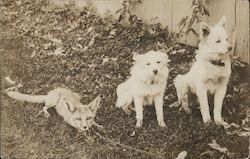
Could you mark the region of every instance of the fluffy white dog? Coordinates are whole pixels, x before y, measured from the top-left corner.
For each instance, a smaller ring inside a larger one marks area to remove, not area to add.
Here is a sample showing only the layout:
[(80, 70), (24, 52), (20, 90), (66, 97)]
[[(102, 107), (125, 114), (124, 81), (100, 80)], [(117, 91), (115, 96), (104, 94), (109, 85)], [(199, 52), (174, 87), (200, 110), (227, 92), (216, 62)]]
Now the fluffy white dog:
[(158, 124), (162, 127), (166, 126), (164, 121), (163, 114), (163, 98), (167, 82), (169, 72), (168, 65), (169, 60), (167, 54), (162, 52), (154, 51), (150, 51), (145, 54), (134, 54), (133, 59), (135, 61), (130, 73), (131, 73), (131, 77), (125, 82), (121, 84), (117, 87), (117, 94), (118, 100), (117, 98), (116, 106), (120, 108), (127, 112), (129, 108), (133, 101), (134, 101), (137, 122), (136, 123), (136, 127), (141, 127), (143, 123), (143, 105), (150, 105), (154, 103), (157, 116)]
[(223, 120), (221, 115), (222, 109), (222, 105), (226, 92), (227, 88), (227, 84), (231, 73), (231, 65), (230, 56), (229, 52), (232, 50), (232, 46), (228, 43), (228, 37), (224, 27), (226, 23), (226, 18), (223, 16), (219, 23), (213, 27), (208, 26), (206, 23), (201, 22), (200, 33), (200, 42), (197, 55), (196, 56), (196, 61), (189, 72), (184, 75), (178, 75), (175, 80), (175, 85), (177, 92), (179, 102), (182, 104), (182, 108), (191, 114), (191, 110), (188, 106), (188, 92), (190, 91), (196, 94), (198, 98), (200, 105), (200, 109), (202, 117), (204, 123), (207, 124), (211, 122), (211, 118), (209, 110), (207, 91), (214, 93), (214, 120), (217, 125), (226, 125), (227, 123)]

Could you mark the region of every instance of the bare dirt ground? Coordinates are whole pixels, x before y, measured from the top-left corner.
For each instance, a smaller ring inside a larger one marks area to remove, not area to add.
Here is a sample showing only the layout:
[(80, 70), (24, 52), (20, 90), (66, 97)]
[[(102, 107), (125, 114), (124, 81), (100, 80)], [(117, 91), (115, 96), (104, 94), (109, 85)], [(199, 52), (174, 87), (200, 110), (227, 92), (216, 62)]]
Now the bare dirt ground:
[[(213, 125), (207, 128), (203, 125), (195, 95), (191, 97), (190, 103), (193, 113), (189, 115), (179, 111), (179, 107), (168, 107), (177, 100), (176, 93), (173, 83), (173, 79), (177, 74), (187, 72), (195, 56), (195, 48), (174, 43), (172, 34), (158, 24), (152, 25), (147, 25), (143, 23), (137, 23), (127, 26), (122, 25), (110, 15), (106, 14), (103, 19), (87, 7), (81, 10), (69, 5), (63, 8), (57, 8), (50, 6), (46, 2), (29, 0), (23, 1), (12, 1), (1, 1), (0, 29), (1, 75), (1, 158), (41, 158), (45, 159), (58, 158), (101, 158), (113, 159), (124, 158), (166, 158), (173, 159), (182, 151), (187, 151), (187, 158), (194, 159), (198, 158), (205, 159), (232, 158), (239, 159), (248, 156), (248, 137), (228, 133), (250, 127), (242, 122), (248, 116), (250, 100), (249, 93), (249, 66), (235, 61), (233, 63), (233, 70), (226, 97), (223, 104), (223, 116), (227, 122), (239, 124), (242, 128), (233, 128), (229, 130)], [(157, 125), (154, 107), (147, 107), (144, 112), (144, 124), (142, 128), (135, 128), (135, 114), (127, 115), (120, 109), (115, 108), (116, 95), (115, 90), (118, 84), (125, 80), (129, 74), (129, 69), (132, 64), (132, 51), (143, 53), (152, 49), (165, 51), (171, 59), (170, 65), (171, 71), (164, 99), (164, 115), (167, 128), (161, 128)], [(21, 92), (29, 94), (45, 94), (57, 86), (65, 86), (81, 94), (83, 103), (87, 103), (99, 93), (102, 98), (101, 107), (98, 111), (96, 122), (104, 126), (104, 130), (92, 130), (84, 134), (67, 125), (62, 118), (58, 116), (53, 108), (49, 111), (53, 114), (48, 120), (43, 115), (35, 116), (41, 110), (43, 105), (16, 101), (7, 97), (3, 91), (10, 86), (3, 78), (9, 75), (13, 80), (23, 84)], [(212, 149), (207, 145), (216, 139), (216, 142), (230, 151), (227, 155)], [(94, 43), (87, 48), (91, 38), (96, 35)], [(209, 101), (211, 107), (213, 102), (211, 97)]]

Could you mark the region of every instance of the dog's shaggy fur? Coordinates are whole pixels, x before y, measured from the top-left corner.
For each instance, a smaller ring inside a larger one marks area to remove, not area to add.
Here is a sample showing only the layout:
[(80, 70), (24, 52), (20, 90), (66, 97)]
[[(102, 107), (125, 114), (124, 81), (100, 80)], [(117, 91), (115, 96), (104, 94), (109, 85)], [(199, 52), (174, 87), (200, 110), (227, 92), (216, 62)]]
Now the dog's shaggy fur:
[(168, 57), (165, 53), (154, 51), (150, 51), (143, 55), (138, 54), (134, 54), (133, 59), (135, 61), (130, 73), (131, 73), (131, 77), (125, 82), (121, 84), (117, 87), (117, 94), (118, 100), (117, 98), (116, 106), (120, 108), (127, 112), (129, 109), (129, 107), (132, 103), (134, 101), (137, 122), (136, 123), (136, 127), (141, 127), (143, 123), (143, 105), (150, 105), (154, 103), (157, 116), (158, 124), (163, 127), (166, 126), (164, 121), (163, 114), (163, 98), (167, 82), (169, 71), (167, 64), (168, 64)]
[(197, 55), (196, 56), (196, 61), (189, 72), (184, 75), (178, 75), (175, 80), (175, 86), (177, 91), (178, 99), (181, 104), (183, 109), (190, 113), (191, 111), (188, 105), (188, 92), (190, 91), (196, 94), (198, 98), (200, 105), (200, 109), (203, 121), (206, 124), (210, 123), (211, 119), (208, 102), (207, 91), (214, 93), (214, 120), (217, 125), (223, 125), (227, 124), (222, 118), (221, 114), (222, 110), (222, 106), (223, 100), (225, 96), (227, 88), (227, 84), (231, 73), (231, 65), (230, 56), (229, 52), (233, 49), (232, 48), (228, 41), (228, 37), (224, 27), (227, 18), (223, 17), (218, 24), (213, 27), (208, 26), (207, 24), (202, 22), (200, 30), (200, 42)]

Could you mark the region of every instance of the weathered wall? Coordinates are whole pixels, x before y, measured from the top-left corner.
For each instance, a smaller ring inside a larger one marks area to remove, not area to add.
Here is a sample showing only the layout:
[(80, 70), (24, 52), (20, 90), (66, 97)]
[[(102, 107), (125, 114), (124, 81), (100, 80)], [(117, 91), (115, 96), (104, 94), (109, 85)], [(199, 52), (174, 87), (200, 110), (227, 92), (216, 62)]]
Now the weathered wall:
[[(206, 21), (209, 25), (213, 25), (217, 23), (224, 14), (227, 17), (228, 21), (226, 28), (229, 34), (231, 41), (235, 46), (234, 52), (242, 61), (250, 63), (249, 50), (249, 0), (206, 0), (207, 5), (210, 13), (210, 17), (204, 17), (204, 21)], [(164, 26), (168, 26), (170, 31), (176, 31), (181, 18), (190, 13), (191, 5), (193, 0), (142, 0), (142, 4), (140, 4), (134, 9), (135, 14), (139, 17), (144, 21), (148, 23), (153, 23), (160, 22)], [(104, 14), (108, 10), (115, 14), (116, 11), (122, 7), (119, 0), (91, 0), (100, 14)], [(197, 38), (194, 34), (190, 33), (181, 39), (181, 42), (192, 45), (197, 45)], [(80, 7), (84, 6), (86, 4), (86, 0), (76, 0), (77, 5)], [(71, 0), (53, 0), (54, 2), (60, 4), (67, 3)]]

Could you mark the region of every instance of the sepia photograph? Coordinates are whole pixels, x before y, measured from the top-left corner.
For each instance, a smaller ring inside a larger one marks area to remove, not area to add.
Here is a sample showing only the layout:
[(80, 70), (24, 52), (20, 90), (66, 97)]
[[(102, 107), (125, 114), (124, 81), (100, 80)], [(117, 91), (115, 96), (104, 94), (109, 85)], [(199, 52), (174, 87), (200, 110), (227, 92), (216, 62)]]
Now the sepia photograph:
[(250, 0), (245, 0), (0, 0), (0, 75), (1, 79), (0, 120), (0, 159), (250, 159), (250, 82), (249, 13)]

